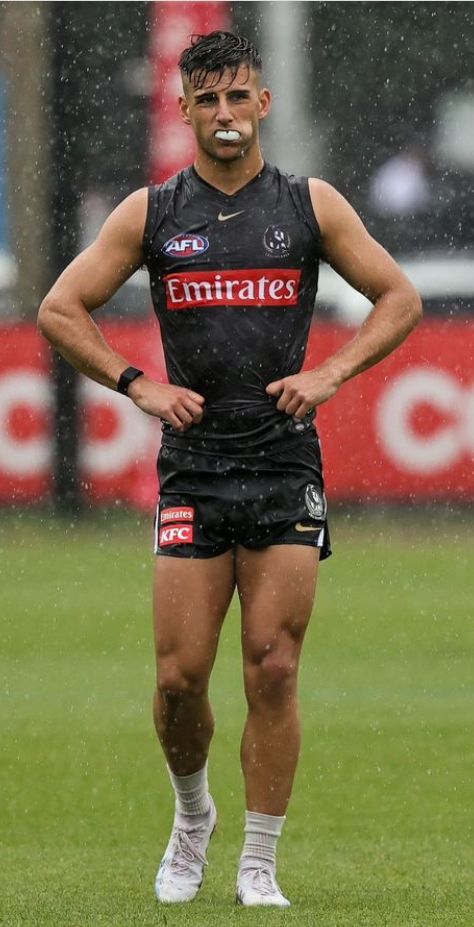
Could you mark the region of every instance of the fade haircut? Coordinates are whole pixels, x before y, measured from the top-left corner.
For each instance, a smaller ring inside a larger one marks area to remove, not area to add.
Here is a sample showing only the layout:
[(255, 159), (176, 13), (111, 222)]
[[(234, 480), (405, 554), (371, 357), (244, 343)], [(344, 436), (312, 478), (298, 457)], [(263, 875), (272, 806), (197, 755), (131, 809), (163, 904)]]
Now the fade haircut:
[(183, 78), (186, 77), (195, 89), (202, 89), (209, 74), (215, 75), (210, 86), (218, 85), (226, 70), (230, 70), (231, 78), (230, 83), (234, 80), (240, 65), (244, 64), (260, 73), (262, 69), (262, 63), (260, 55), (255, 45), (246, 38), (230, 32), (220, 31), (215, 31), (205, 35), (195, 34), (191, 36), (191, 45), (183, 51), (178, 62)]

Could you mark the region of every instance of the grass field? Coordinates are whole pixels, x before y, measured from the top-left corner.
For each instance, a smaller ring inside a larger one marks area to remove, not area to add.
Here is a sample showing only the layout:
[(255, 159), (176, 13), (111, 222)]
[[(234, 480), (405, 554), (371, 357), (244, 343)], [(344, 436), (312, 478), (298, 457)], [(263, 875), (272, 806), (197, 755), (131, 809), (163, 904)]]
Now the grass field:
[(241, 692), (237, 608), (229, 614), (212, 683), (218, 725), (210, 765), (211, 784), (221, 816), (202, 893), (191, 906), (158, 907), (153, 898), (153, 879), (171, 824), (172, 800), (151, 724), (150, 706), (154, 675), (149, 598), (151, 566), (149, 527), (131, 518), (108, 516), (77, 526), (29, 516), (2, 516), (0, 539), (2, 722), (1, 823), (3, 842), (0, 897), (0, 922), (7, 927), (152, 927), (289, 924), (322, 927), (450, 927), (474, 925), (474, 786), (473, 763), (474, 528), (438, 509), (432, 517), (338, 517), (332, 526), (336, 556), (322, 567), (318, 603), (307, 638), (301, 678), (304, 731), (303, 751), (288, 821), (279, 852), (279, 880), (294, 904), (287, 912), (243, 909), (234, 907), (235, 870), (241, 843), (244, 797), (237, 753), (245, 708)]

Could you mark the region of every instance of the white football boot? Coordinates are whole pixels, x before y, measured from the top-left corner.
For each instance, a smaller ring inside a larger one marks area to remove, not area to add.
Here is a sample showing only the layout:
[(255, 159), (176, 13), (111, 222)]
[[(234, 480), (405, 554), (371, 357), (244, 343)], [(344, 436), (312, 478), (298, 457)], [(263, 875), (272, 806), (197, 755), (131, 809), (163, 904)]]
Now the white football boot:
[(241, 861), (238, 873), (236, 903), (245, 906), (266, 906), (289, 907), (290, 903), (288, 899), (284, 897), (277, 883), (275, 873), (271, 865), (261, 860), (253, 860), (249, 858)]
[(194, 899), (203, 881), (204, 868), (207, 864), (206, 854), (210, 840), (215, 829), (217, 816), (214, 802), (210, 796), (210, 809), (206, 815), (193, 816), (176, 813), (170, 839), (155, 879), (155, 891), (158, 901), (167, 903), (188, 902)]

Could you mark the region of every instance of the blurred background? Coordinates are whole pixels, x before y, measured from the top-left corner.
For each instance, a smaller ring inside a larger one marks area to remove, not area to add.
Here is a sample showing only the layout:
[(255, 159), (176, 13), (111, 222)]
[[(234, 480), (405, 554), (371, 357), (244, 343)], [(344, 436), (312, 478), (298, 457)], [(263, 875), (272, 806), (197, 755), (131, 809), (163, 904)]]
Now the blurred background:
[[(265, 62), (265, 80), (274, 92), (274, 112), (263, 128), (264, 157), (291, 172), (320, 176), (332, 183), (354, 204), (372, 233), (395, 255), (420, 291), (425, 304), (425, 320), (401, 351), (350, 384), (317, 416), (324, 443), (329, 493), (335, 502), (464, 505), (473, 499), (474, 403), (472, 381), (474, 314), (474, 56), (474, 9), (472, 3), (272, 3), (54, 3), (0, 3), (0, 503), (6, 507), (54, 504), (70, 513), (110, 504), (151, 510), (156, 496), (154, 462), (160, 438), (160, 424), (139, 414), (127, 400), (75, 375), (39, 337), (33, 324), (40, 300), (63, 267), (92, 240), (107, 214), (129, 192), (170, 175), (193, 159), (192, 140), (176, 114), (179, 83), (176, 61), (191, 33), (230, 27), (247, 34), (259, 45)], [(158, 376), (165, 376), (157, 326), (152, 317), (145, 271), (139, 271), (98, 315), (107, 337), (135, 364)], [(312, 365), (345, 340), (367, 312), (368, 302), (324, 265), (307, 360)]]

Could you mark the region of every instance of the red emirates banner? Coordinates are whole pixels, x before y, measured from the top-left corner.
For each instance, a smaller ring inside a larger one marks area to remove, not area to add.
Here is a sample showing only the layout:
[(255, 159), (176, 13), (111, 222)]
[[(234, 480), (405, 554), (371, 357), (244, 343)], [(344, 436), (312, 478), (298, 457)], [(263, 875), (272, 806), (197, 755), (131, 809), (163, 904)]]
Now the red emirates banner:
[[(410, 502), (440, 499), (459, 502), (474, 501), (474, 411), (473, 344), (474, 322), (424, 321), (395, 353), (378, 365), (343, 385), (335, 397), (318, 409), (317, 423), (322, 442), (328, 499), (361, 502), (391, 500)], [(39, 502), (51, 496), (53, 459), (53, 387), (48, 346), (33, 326), (0, 327), (0, 504)], [(139, 411), (128, 398), (80, 377), (81, 424), (79, 466), (84, 496), (91, 505), (118, 502), (151, 511), (157, 499), (156, 458), (161, 438), (160, 421)], [(158, 324), (153, 320), (139, 323), (103, 323), (101, 328), (110, 345), (158, 380), (167, 380)], [(315, 324), (312, 328), (305, 368), (312, 368), (351, 338), (354, 331), (345, 327)]]
[(153, 2), (152, 7), (152, 36), (150, 54), (152, 76), (150, 178), (152, 183), (160, 183), (194, 161), (195, 148), (192, 130), (182, 122), (178, 106), (178, 99), (182, 92), (181, 78), (177, 63), (184, 48), (190, 45), (192, 34), (204, 34), (217, 30), (228, 30), (230, 26), (230, 4), (226, 2)]

